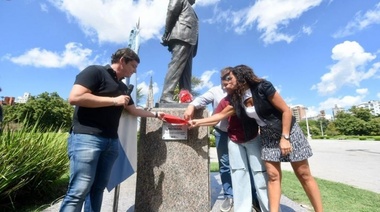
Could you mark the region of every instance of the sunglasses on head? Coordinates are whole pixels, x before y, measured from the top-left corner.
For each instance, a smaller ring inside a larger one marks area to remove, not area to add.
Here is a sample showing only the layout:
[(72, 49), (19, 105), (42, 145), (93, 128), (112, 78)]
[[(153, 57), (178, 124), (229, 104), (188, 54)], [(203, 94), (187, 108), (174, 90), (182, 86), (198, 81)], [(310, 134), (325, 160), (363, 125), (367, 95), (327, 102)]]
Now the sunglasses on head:
[(221, 77), (221, 80), (225, 81), (229, 81), (233, 78), (230, 76), (229, 76), (230, 72), (226, 74)]

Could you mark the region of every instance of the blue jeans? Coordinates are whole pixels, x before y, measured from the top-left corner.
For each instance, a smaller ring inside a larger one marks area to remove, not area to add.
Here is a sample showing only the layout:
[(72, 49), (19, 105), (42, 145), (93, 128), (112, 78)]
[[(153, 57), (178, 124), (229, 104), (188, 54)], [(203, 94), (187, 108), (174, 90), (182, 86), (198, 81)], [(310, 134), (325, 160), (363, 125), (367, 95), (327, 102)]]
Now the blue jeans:
[(227, 197), (232, 198), (233, 196), (230, 167), (228, 153), (228, 133), (220, 130), (221, 129), (214, 128), (214, 133), (216, 145), (217, 153), (219, 164), (219, 169), (222, 185), (224, 192), (224, 196)]
[(98, 136), (83, 134), (72, 134), (68, 137), (68, 154), (70, 161), (70, 179), (67, 193), (62, 203), (60, 210), (62, 212), (79, 212), (82, 210), (83, 202), (85, 202), (84, 211), (87, 212), (100, 211), (103, 197), (103, 192), (108, 182), (113, 164), (118, 156), (118, 139), (111, 139)]
[[(232, 198), (233, 196), (233, 191), (231, 179), (231, 175), (229, 158), (228, 153), (228, 133), (221, 130), (217, 128), (213, 128), (215, 129), (214, 133), (216, 144), (217, 153), (219, 164), (219, 170), (221, 178), (222, 185), (224, 192), (224, 196), (227, 197)], [(255, 188), (254, 183), (251, 182), (252, 198), (253, 201), (257, 201), (256, 189)], [(252, 182), (255, 180), (253, 178), (251, 174), (250, 178)]]
[(234, 190), (234, 211), (245, 212), (252, 212), (252, 185), (250, 175), (253, 175), (254, 182), (261, 210), (264, 212), (269, 211), (269, 203), (267, 191), (267, 183), (268, 177), (264, 163), (261, 159), (261, 141), (259, 135), (255, 138), (245, 143), (235, 143), (229, 140), (228, 145), (230, 162), (232, 182)]

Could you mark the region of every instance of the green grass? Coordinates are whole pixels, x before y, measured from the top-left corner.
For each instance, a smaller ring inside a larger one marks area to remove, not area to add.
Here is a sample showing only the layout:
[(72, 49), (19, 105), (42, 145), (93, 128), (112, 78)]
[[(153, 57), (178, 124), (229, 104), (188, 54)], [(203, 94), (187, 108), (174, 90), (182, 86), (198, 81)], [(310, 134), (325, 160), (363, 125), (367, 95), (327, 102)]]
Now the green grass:
[[(316, 179), (320, 189), (324, 207), (324, 211), (329, 212), (344, 212), (348, 211), (365, 212), (369, 212), (380, 211), (380, 194), (365, 190), (356, 188), (351, 186), (340, 183), (333, 182), (317, 178)], [(305, 205), (309, 208), (312, 208), (310, 203), (302, 187), (293, 172), (287, 171), (283, 171), (282, 187), (282, 191), (285, 196), (296, 202), (300, 204)], [(218, 172), (218, 164), (215, 162), (210, 162), (210, 171), (214, 172)]]
[(216, 162), (210, 162), (210, 172), (218, 172), (219, 170), (219, 164)]

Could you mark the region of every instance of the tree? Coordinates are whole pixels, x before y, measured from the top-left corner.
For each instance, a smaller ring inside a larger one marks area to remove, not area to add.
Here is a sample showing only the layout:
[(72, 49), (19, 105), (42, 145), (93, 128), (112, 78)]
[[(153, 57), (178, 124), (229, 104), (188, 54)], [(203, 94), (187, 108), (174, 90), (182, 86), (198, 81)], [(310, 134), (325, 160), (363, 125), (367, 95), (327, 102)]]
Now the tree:
[(369, 123), (368, 123), (370, 130), (370, 135), (380, 135), (380, 118), (378, 117), (371, 119)]
[(4, 122), (9, 123), (18, 123), (20, 124), (25, 123), (25, 127), (31, 127), (38, 126), (42, 132), (61, 130), (68, 131), (71, 126), (72, 118), (73, 113), (74, 109), (69, 103), (61, 98), (56, 92), (50, 94), (45, 92), (37, 96), (33, 96), (24, 104), (17, 104), (13, 106), (9, 106), (5, 107), (4, 116)]
[[(320, 121), (318, 120), (308, 120), (309, 130), (309, 131), (312, 136), (321, 135), (322, 135), (321, 129), (320, 126)], [(302, 130), (305, 136), (306, 135), (307, 137), (307, 129), (306, 120), (303, 120), (298, 123)]]
[(141, 101), (141, 100), (143, 97), (144, 96), (142, 92), (142, 88), (140, 87), (141, 88), (137, 88), (136, 95), (136, 105), (140, 105)]
[(353, 106), (349, 111), (356, 117), (362, 120), (367, 122), (371, 120), (373, 117), (372, 113), (371, 115), (371, 110), (364, 108), (360, 108)]
[(339, 132), (336, 127), (334, 122), (329, 122), (329, 123), (325, 129), (326, 129), (325, 131), (325, 135), (330, 136), (334, 136), (339, 135)]
[(334, 122), (335, 125), (340, 134), (347, 135), (369, 135), (370, 133), (367, 122), (349, 113), (342, 112), (337, 114), (336, 119)]

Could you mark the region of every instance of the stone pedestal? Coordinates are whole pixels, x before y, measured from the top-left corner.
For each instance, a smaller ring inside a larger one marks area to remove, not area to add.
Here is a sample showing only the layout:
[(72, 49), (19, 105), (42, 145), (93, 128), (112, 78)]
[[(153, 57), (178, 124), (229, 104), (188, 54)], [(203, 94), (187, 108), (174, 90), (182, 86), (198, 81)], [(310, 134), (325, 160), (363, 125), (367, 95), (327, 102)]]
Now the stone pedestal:
[[(207, 212), (211, 210), (210, 199), (209, 170), (209, 154), (208, 127), (201, 127), (187, 130), (187, 140), (182, 140), (183, 135), (180, 136), (179, 140), (166, 140), (167, 137), (163, 138), (163, 121), (153, 118), (141, 118), (140, 138), (138, 142), (138, 153), (135, 206), (135, 212), (154, 212), (158, 211), (167, 212)], [(186, 108), (164, 108), (160, 106), (160, 108), (154, 108), (153, 111), (159, 111), (180, 117), (182, 117)], [(209, 116), (207, 110), (196, 110), (193, 118), (200, 118)]]

